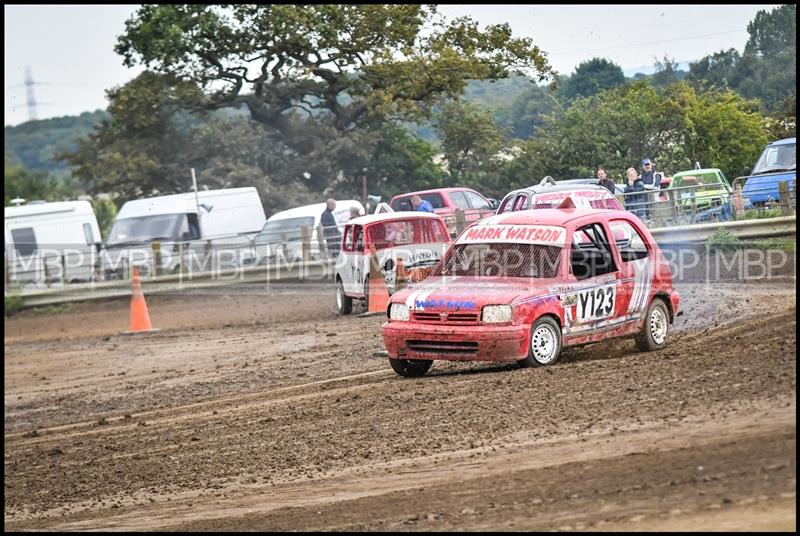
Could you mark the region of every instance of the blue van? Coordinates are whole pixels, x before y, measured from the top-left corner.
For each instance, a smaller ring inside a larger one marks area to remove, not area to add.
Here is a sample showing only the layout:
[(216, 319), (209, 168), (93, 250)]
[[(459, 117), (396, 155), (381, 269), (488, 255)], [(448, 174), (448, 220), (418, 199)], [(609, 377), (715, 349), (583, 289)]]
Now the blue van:
[(770, 202), (776, 202), (780, 200), (779, 189), (779, 182), (787, 182), (790, 189), (795, 189), (796, 167), (796, 138), (788, 138), (768, 144), (755, 165), (742, 190), (743, 197), (748, 198), (754, 207), (762, 206)]

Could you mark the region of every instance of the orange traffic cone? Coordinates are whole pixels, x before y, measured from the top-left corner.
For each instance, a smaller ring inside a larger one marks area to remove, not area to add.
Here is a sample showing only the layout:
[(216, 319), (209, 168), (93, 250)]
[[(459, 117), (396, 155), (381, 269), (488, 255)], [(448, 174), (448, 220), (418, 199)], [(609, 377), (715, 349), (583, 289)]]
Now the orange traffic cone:
[(132, 297), (130, 313), (130, 330), (123, 332), (123, 334), (146, 333), (160, 331), (152, 327), (142, 289), (140, 275), (138, 267), (133, 267), (132, 286)]
[(371, 277), (369, 282), (368, 313), (385, 313), (389, 302), (389, 298), (388, 289), (384, 277), (380, 276), (376, 277)]
[(365, 315), (370, 315), (378, 313), (385, 314), (389, 301), (389, 296), (384, 274), (378, 262), (376, 250), (374, 245), (370, 245), (370, 263), (368, 293), (367, 299), (368, 303), (368, 309)]

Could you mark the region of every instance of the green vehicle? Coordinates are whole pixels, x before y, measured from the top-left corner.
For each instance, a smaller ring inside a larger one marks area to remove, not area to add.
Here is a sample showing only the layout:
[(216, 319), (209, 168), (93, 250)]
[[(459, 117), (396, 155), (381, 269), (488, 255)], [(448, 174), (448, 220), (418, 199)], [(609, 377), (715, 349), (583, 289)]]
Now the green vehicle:
[(685, 171), (674, 174), (668, 190), (674, 190), (674, 195), (684, 210), (700, 211), (722, 206), (727, 204), (733, 192), (730, 182), (721, 170), (716, 168), (707, 168)]

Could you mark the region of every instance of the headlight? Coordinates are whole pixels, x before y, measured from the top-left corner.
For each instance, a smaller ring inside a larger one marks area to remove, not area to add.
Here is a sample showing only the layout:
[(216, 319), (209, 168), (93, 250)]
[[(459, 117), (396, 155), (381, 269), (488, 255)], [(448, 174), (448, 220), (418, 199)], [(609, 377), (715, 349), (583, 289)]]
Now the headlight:
[(390, 320), (409, 321), (409, 308), (406, 304), (398, 303), (392, 303), (390, 307), (390, 312), (389, 316)]
[(482, 313), (482, 322), (487, 323), (506, 323), (511, 322), (512, 316), (512, 309), (510, 305), (490, 305), (483, 307)]

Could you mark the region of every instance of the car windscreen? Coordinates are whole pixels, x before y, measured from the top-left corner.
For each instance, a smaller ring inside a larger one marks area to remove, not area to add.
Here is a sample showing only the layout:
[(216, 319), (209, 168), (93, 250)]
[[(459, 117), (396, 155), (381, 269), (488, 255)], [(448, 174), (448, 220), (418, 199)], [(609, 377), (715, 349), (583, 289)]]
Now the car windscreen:
[(786, 144), (768, 146), (764, 151), (753, 169), (752, 174), (757, 174), (783, 171), (785, 170), (796, 169), (796, 143), (788, 143)]
[[(391, 204), (392, 208), (396, 211), (413, 211), (414, 209), (411, 203), (411, 196), (405, 196), (394, 200)], [(421, 199), (430, 203), (434, 209), (443, 208), (445, 205), (442, 196), (438, 193), (428, 193), (426, 194), (419, 194)]]
[(436, 276), (504, 277), (517, 278), (555, 278), (558, 274), (562, 248), (558, 246), (551, 246), (535, 244), (492, 242), (485, 243), (457, 244), (449, 249), (444, 259), (436, 266), (431, 275)]
[(185, 214), (164, 214), (121, 219), (115, 222), (109, 234), (107, 245), (118, 245), (128, 243), (149, 242), (159, 240), (177, 240), (177, 233), (185, 217)]
[(441, 221), (437, 219), (419, 219), (397, 220), (373, 223), (368, 226), (367, 231), (370, 243), (375, 245), (377, 250), (400, 246), (405, 246), (413, 244), (440, 243), (447, 242), (449, 237), (446, 229)]
[(279, 242), (283, 240), (297, 241), (302, 239), (302, 226), (308, 226), (310, 230), (314, 225), (314, 216), (300, 217), (268, 221), (260, 233), (256, 236), (255, 240), (260, 243), (266, 243)]

